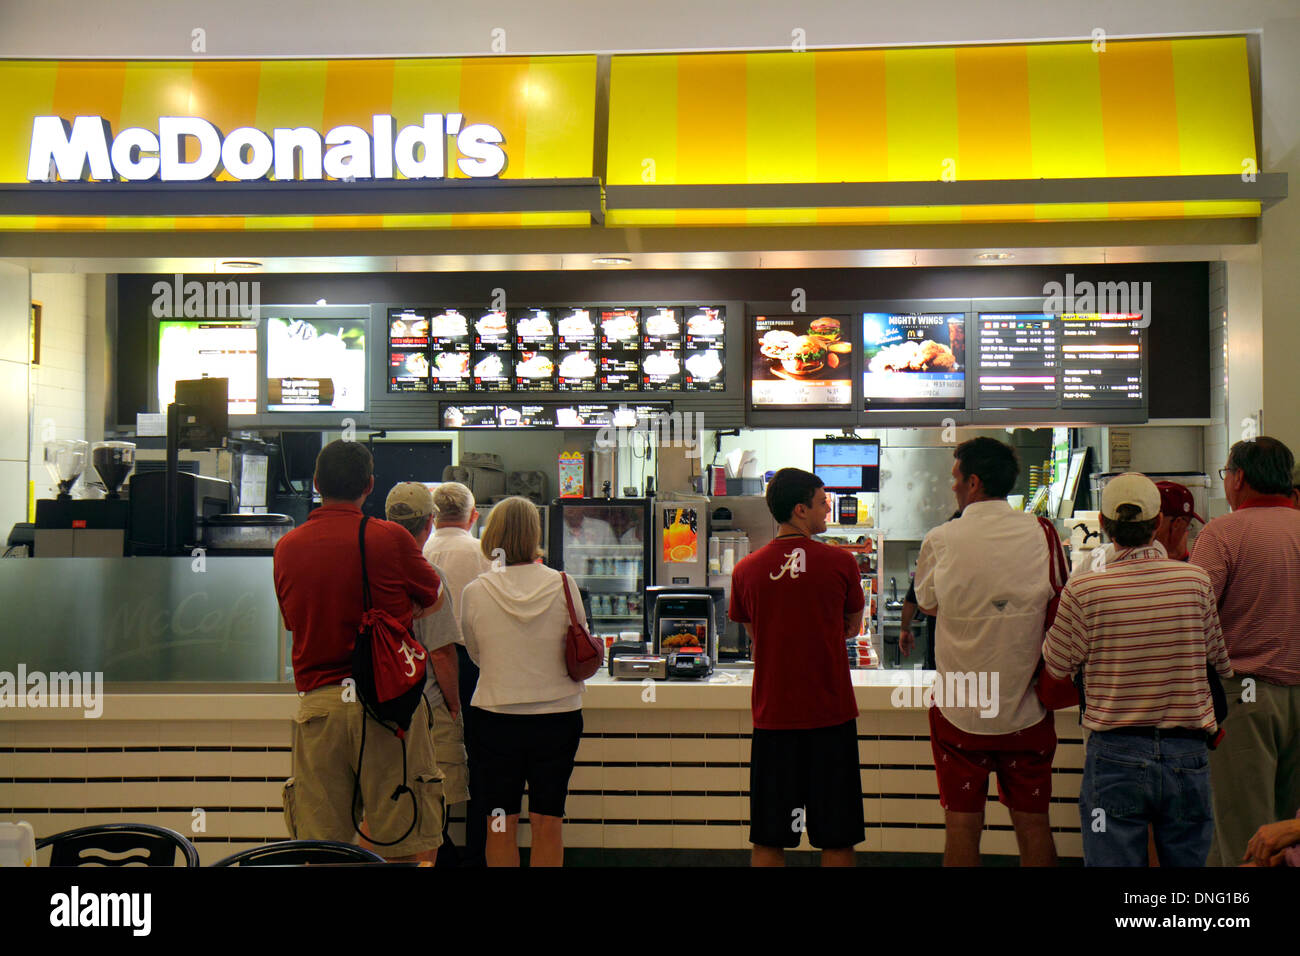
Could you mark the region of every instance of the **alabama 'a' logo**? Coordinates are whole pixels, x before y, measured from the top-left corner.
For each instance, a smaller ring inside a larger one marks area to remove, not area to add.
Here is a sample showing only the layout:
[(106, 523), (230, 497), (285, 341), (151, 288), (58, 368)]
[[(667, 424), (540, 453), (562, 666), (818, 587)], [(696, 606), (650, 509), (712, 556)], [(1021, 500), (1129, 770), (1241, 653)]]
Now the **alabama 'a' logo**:
[(406, 672), (406, 676), (411, 677), (415, 676), (417, 672), (415, 662), (425, 660), (427, 655), (422, 647), (413, 647), (408, 643), (403, 641), (399, 648), (408, 668)]
[(771, 580), (779, 580), (788, 572), (791, 579), (797, 578), (802, 573), (806, 571), (806, 551), (802, 548), (795, 548), (790, 552), (778, 573), (768, 575)]

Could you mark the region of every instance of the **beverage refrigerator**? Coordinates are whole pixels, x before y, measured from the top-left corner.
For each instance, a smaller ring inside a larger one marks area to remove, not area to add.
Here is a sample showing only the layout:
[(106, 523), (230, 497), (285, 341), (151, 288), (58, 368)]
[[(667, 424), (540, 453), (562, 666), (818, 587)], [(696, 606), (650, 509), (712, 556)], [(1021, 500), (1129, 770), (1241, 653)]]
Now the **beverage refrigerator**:
[(614, 641), (641, 642), (646, 640), (643, 630), (643, 604), (646, 586), (651, 583), (651, 500), (647, 498), (559, 498), (551, 505), (547, 564), (572, 576), (583, 593), (591, 632), (604, 640), (608, 648)]

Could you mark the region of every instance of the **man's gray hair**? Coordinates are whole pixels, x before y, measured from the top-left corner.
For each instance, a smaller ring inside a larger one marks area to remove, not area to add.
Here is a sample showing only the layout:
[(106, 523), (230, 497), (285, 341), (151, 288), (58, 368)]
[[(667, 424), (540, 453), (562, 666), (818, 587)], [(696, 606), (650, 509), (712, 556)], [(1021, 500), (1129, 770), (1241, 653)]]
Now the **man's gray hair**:
[(437, 521), (459, 523), (468, 520), (475, 508), (475, 501), (472, 491), (464, 484), (457, 482), (443, 482), (432, 493), (433, 502)]

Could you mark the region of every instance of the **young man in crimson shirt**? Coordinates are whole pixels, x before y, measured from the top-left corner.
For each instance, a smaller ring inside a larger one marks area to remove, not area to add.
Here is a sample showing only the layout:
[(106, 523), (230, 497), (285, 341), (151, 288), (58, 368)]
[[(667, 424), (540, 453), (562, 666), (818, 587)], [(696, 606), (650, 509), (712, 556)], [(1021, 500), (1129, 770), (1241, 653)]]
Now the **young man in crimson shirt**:
[[(339, 440), (324, 446), (316, 462), (315, 485), (324, 500), (305, 523), (280, 539), (273, 556), (275, 588), (286, 628), (292, 632), (294, 679), (301, 698), (293, 729), (293, 776), (286, 782), (283, 797), (290, 837), (355, 843), (354, 799), (359, 797), (370, 836), (387, 859), (435, 861), (443, 827), (442, 777), (435, 763), (428, 706), (418, 708), (403, 741), (364, 713), (351, 682), (351, 659), (363, 612), (363, 589), (359, 535), (363, 504), (374, 486), (372, 457), (363, 444)], [(373, 519), (366, 524), (366, 567), (373, 607), (385, 610), (409, 629), (414, 618), (435, 611), (443, 602), (440, 580), (405, 527)], [(391, 798), (404, 779), (412, 796)], [(360, 757), (364, 732), (364, 761)]]
[(860, 632), (864, 603), (857, 564), (850, 554), (811, 538), (825, 531), (829, 508), (821, 479), (790, 467), (777, 472), (767, 490), (768, 508), (779, 525), (777, 537), (734, 567), (729, 616), (748, 627), (754, 660), (750, 804), (753, 866), (783, 866), (785, 849), (796, 848), (806, 827), (811, 845), (822, 850), (822, 866), (853, 866), (853, 847), (865, 839), (856, 727), (858, 711), (851, 681), (846, 641)]

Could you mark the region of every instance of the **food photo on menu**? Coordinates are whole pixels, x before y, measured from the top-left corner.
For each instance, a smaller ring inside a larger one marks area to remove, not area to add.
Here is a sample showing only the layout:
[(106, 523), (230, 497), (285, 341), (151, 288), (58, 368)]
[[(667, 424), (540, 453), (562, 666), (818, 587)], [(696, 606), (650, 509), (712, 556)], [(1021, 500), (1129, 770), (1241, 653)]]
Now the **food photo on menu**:
[(711, 391), (721, 391), (725, 389), (723, 353), (720, 349), (706, 349), (698, 352), (688, 352), (684, 361), (686, 375), (685, 384), (692, 389)]
[(601, 348), (606, 349), (618, 349), (635, 350), (639, 348), (640, 325), (640, 309), (629, 309), (601, 310)]
[(563, 313), (556, 324), (561, 346), (594, 348), (596, 343), (596, 327), (592, 320), (591, 311), (586, 309), (574, 309)]
[(965, 313), (863, 313), (864, 401), (866, 408), (894, 407), (905, 408), (963, 408), (965, 401)]
[(497, 427), (497, 405), (444, 405), (442, 417), (443, 427), (451, 429), (472, 428), (492, 428)]
[(431, 369), (431, 377), (437, 390), (448, 391), (470, 391), (470, 366), (471, 356), (469, 352), (453, 351), (451, 352), (435, 352)]
[(680, 349), (682, 345), (681, 309), (666, 308), (642, 309), (642, 339), (644, 347), (648, 349)]
[(561, 354), (558, 370), (558, 383), (560, 390), (573, 391), (595, 391), (597, 387), (598, 369), (591, 350), (585, 349)]
[(267, 351), (268, 411), (359, 411), (365, 408), (366, 321), (362, 319), (319, 319), (269, 318), (266, 323)]
[(517, 390), (522, 391), (545, 390), (554, 390), (556, 371), (556, 356), (555, 352), (524, 349), (516, 352), (515, 363), (515, 375)]
[(390, 345), (405, 345), (416, 346), (426, 344), (429, 336), (430, 321), (428, 311), (411, 309), (401, 310), (389, 310), (389, 333)]
[(513, 356), (507, 351), (477, 351), (471, 355), (473, 386), (476, 390), (491, 391), (508, 391), (513, 389)]
[(539, 309), (516, 310), (513, 314), (516, 349), (527, 350), (552, 349), (556, 347), (557, 339), (555, 324), (550, 311)]
[(441, 311), (435, 311), (430, 318), (428, 324), (429, 336), (434, 342), (445, 346), (453, 344), (467, 348), (469, 344), (468, 337), (468, 320), (464, 315), (453, 309)]
[(486, 347), (507, 348), (511, 346), (510, 328), (507, 313), (498, 310), (480, 312), (474, 319), (474, 342), (476, 347)]
[(680, 390), (682, 383), (682, 358), (680, 352), (669, 350), (647, 352), (642, 359), (641, 368), (643, 389), (648, 390)]
[(722, 346), (725, 338), (725, 310), (720, 307), (714, 308), (691, 307), (685, 310), (687, 315), (685, 329), (688, 348), (709, 345)]
[(752, 380), (751, 400), (754, 406), (791, 406), (814, 405), (843, 407), (851, 404), (851, 343), (848, 336), (849, 316), (814, 316), (799, 314), (793, 315), (755, 316), (753, 329)]
[(412, 391), (428, 391), (430, 387), (430, 367), (427, 349), (406, 349), (390, 348), (389, 357), (389, 392)]

